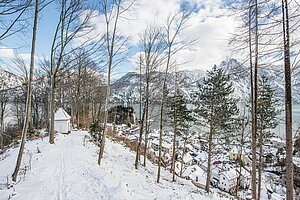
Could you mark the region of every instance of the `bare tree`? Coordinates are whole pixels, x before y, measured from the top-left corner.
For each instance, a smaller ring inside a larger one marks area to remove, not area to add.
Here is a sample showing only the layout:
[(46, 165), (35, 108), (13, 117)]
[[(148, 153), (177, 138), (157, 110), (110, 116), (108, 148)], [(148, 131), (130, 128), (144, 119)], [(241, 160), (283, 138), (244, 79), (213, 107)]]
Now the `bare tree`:
[[(166, 61), (162, 86), (162, 95), (160, 109), (160, 113), (159, 144), (159, 149), (158, 164), (157, 183), (159, 183), (160, 179), (161, 164), (162, 148), (163, 125), (164, 110), (165, 102), (167, 94), (167, 76), (171, 67), (175, 65), (175, 62), (170, 59), (180, 50), (185, 47), (188, 43), (182, 45), (181, 48), (174, 48), (175, 42), (175, 41), (182, 30), (184, 29), (190, 13), (186, 12), (182, 12), (180, 13), (176, 13), (175, 15), (168, 17), (167, 22), (165, 29), (165, 34), (164, 32), (166, 39), (165, 38), (166, 48)], [(173, 30), (173, 27), (175, 27), (175, 30)]]
[(135, 168), (138, 169), (139, 154), (141, 146), (142, 139), (144, 127), (145, 123), (145, 134), (144, 157), (144, 166), (146, 166), (148, 135), (149, 102), (150, 94), (150, 82), (153, 77), (153, 74), (162, 63), (163, 61), (163, 57), (162, 53), (165, 48), (163, 41), (162, 29), (154, 26), (149, 26), (144, 32), (141, 36), (140, 43), (141, 49), (143, 53), (140, 58), (140, 64), (144, 63), (143, 64), (145, 68), (145, 88), (144, 97), (143, 110), (141, 119), (140, 124), (140, 132), (139, 139), (137, 147), (135, 164)]
[(284, 60), (285, 82), (285, 110), (286, 140), (286, 199), (294, 199), (293, 190), (293, 163), (293, 150), (292, 119), (292, 104), (291, 81), (291, 72), (290, 49), (290, 38), (289, 15), (289, 6), (287, 0), (282, 0), (282, 23), (283, 33), (284, 55)]
[(114, 0), (110, 1), (106, 0), (101, 0), (100, 7), (101, 12), (104, 16), (106, 26), (105, 29), (105, 37), (107, 56), (107, 81), (105, 102), (104, 107), (104, 111), (103, 130), (101, 138), (100, 149), (98, 159), (98, 165), (100, 165), (102, 160), (104, 151), (105, 143), (105, 135), (106, 127), (108, 116), (108, 105), (110, 96), (110, 92), (111, 76), (113, 67), (120, 63), (123, 59), (117, 58), (123, 53), (122, 50), (127, 41), (127, 38), (122, 37), (118, 35), (118, 25), (120, 18), (122, 18), (125, 13), (129, 11), (135, 2), (135, 0)]
[(31, 113), (31, 108), (32, 88), (32, 82), (34, 66), (35, 56), (36, 35), (39, 7), (39, 1), (37, 0), (35, 2), (35, 10), (33, 27), (32, 40), (31, 50), (30, 67), (27, 95), (26, 106), (25, 116), (23, 128), (22, 132), (22, 136), (21, 143), (18, 156), (17, 161), (14, 172), (12, 175), (12, 180), (15, 182), (17, 179), (18, 174), (21, 163), (25, 145), (26, 141), (26, 136)]
[(34, 0), (1, 0), (0, 3), (0, 41), (1, 41), (10, 36), (21, 31), (22, 31), (22, 29), (26, 28), (26, 17), (24, 17), (27, 10), (28, 11), (29, 10), (33, 1)]
[[(91, 31), (92, 25), (90, 24), (90, 20), (93, 16), (93, 11), (88, 9), (86, 0), (79, 0), (75, 1), (67, 0), (61, 0), (57, 3), (59, 3), (60, 9), (60, 13), (59, 20), (56, 26), (55, 33), (53, 39), (51, 48), (50, 63), (50, 85), (49, 112), (49, 135), (50, 133), (49, 141), (52, 145), (54, 142), (54, 121), (55, 101), (55, 97), (56, 79), (60, 70), (69, 65), (64, 65), (63, 58), (70, 54), (75, 50), (68, 48), (71, 42), (80, 37), (84, 38)], [(79, 48), (87, 44), (83, 43), (76, 48)]]

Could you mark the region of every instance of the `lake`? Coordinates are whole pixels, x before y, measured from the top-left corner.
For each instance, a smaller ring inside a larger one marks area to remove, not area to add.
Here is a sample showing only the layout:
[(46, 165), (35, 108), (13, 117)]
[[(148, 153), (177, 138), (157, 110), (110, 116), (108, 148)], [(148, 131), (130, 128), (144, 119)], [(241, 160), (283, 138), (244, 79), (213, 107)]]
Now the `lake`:
[[(295, 134), (300, 125), (300, 104), (295, 104), (297, 105), (293, 105), (292, 110), (293, 130), (293, 134)], [(149, 128), (154, 129), (158, 129), (159, 125), (160, 104), (155, 104), (150, 110), (152, 115), (152, 119), (154, 120), (151, 127)], [(285, 138), (285, 115), (284, 111), (278, 116), (280, 120), (279, 124), (274, 131), (277, 135), (283, 138)], [(139, 104), (130, 104), (132, 105), (127, 105), (133, 107), (136, 114), (136, 116), (139, 120)], [(283, 110), (284, 108), (284, 106), (280, 106), (282, 107), (278, 107), (278, 109)], [(192, 107), (191, 103), (190, 105), (189, 103), (188, 107)], [(299, 132), (298, 135), (300, 134)]]

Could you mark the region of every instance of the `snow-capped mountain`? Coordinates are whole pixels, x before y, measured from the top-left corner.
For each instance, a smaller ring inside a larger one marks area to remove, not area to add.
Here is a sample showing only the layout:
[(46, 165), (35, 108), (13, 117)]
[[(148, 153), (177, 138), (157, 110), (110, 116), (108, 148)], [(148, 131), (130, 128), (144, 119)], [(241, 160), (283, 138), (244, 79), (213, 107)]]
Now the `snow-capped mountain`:
[[(132, 103), (139, 102), (140, 94), (139, 95), (140, 87), (140, 80), (142, 80), (142, 94), (144, 91), (145, 84), (144, 82), (145, 78), (144, 74), (140, 75), (139, 73), (133, 72), (129, 72), (112, 84), (112, 98), (111, 98), (113, 102), (125, 102)], [(178, 74), (178, 80), (180, 80), (179, 86), (184, 93), (189, 97), (191, 96), (197, 87), (197, 81), (203, 78), (205, 74), (205, 72), (201, 70), (196, 70), (194, 71), (180, 71)], [(151, 95), (153, 98), (158, 97), (161, 93), (162, 82), (162, 78), (165, 74), (162, 72), (153, 72), (152, 77), (150, 81)], [(169, 73), (167, 76), (167, 87), (173, 89), (175, 84), (175, 73)]]
[[(140, 78), (144, 80), (146, 75), (133, 72), (129, 72), (112, 84), (112, 102), (125, 102), (132, 103), (139, 102)], [(230, 59), (222, 62), (216, 67), (224, 69), (225, 73), (230, 75), (232, 81), (235, 88), (235, 96), (244, 101), (249, 100), (250, 76), (249, 68), (235, 59)], [(187, 98), (191, 99), (193, 95), (197, 90), (197, 82), (201, 82), (207, 73), (201, 70), (194, 70), (192, 71), (180, 71), (178, 74), (179, 86), (184, 93), (186, 93)], [(284, 75), (282, 66), (272, 66), (272, 69), (259, 69), (259, 74), (269, 77), (272, 86), (276, 91), (276, 96), (280, 99), (284, 99)], [(300, 103), (300, 69), (295, 69), (293, 72), (293, 78), (292, 80), (294, 101)], [(151, 93), (153, 96), (161, 94), (161, 84), (158, 84), (163, 76), (163, 72), (153, 72), (153, 79), (150, 81), (151, 85), (155, 85), (155, 90)], [(169, 73), (167, 77), (167, 87), (172, 89), (174, 87), (175, 73)]]

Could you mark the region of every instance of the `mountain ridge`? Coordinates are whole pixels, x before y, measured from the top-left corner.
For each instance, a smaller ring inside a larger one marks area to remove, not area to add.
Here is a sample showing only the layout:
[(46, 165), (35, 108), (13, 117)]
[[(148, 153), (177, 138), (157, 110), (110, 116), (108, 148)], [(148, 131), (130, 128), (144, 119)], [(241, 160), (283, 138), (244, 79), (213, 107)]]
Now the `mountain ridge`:
[[(233, 58), (221, 62), (217, 67), (223, 69), (225, 73), (229, 75), (233, 84), (235, 89), (234, 96), (245, 102), (249, 100), (250, 96), (250, 72), (248, 68), (237, 60)], [(140, 74), (136, 72), (129, 72), (123, 76), (112, 84), (111, 101), (115, 103), (138, 103), (139, 101)], [(197, 83), (200, 83), (207, 73), (199, 68), (195, 70), (183, 70), (178, 72), (178, 76), (180, 81), (180, 87), (186, 94), (186, 96), (190, 101), (197, 90)], [(273, 66), (272, 70), (263, 68), (259, 70), (259, 76), (264, 75), (269, 77), (271, 86), (275, 89), (276, 97), (283, 102), (284, 98), (284, 75), (283, 71), (280, 71), (280, 66)], [(293, 72), (292, 85), (293, 99), (295, 103), (300, 103), (300, 69), (296, 68)], [(170, 72), (167, 77), (167, 84), (168, 88), (172, 88), (174, 86), (175, 72)], [(154, 85), (159, 78), (163, 76), (163, 72), (153, 72), (154, 81), (150, 81), (150, 85)], [(153, 96), (161, 95), (161, 86), (158, 85)], [(140, 78), (144, 79), (145, 75), (143, 73)], [(146, 85), (142, 82), (142, 86)]]

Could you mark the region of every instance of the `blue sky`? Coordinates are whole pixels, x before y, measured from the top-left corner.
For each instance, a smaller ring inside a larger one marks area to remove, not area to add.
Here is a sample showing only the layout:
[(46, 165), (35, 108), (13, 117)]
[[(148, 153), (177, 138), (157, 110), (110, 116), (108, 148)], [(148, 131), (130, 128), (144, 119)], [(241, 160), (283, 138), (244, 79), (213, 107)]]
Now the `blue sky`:
[[(134, 61), (139, 50), (136, 46), (138, 43), (139, 35), (148, 24), (152, 24), (163, 25), (169, 13), (184, 8), (192, 8), (194, 12), (189, 21), (189, 27), (183, 31), (180, 37), (183, 41), (193, 38), (198, 38), (197, 43), (181, 52), (177, 55), (178, 63), (183, 63), (189, 59), (189, 64), (184, 65), (181, 69), (205, 69), (210, 68), (214, 64), (218, 64), (227, 57), (232, 57), (231, 51), (227, 46), (230, 33), (234, 31), (234, 24), (236, 24), (234, 18), (228, 15), (229, 11), (224, 8), (222, 0), (211, 0), (207, 1), (199, 0), (139, 0), (134, 11), (128, 14), (128, 18), (134, 16), (134, 20), (120, 22), (120, 33), (130, 37), (131, 55), (128, 62), (121, 65), (116, 70), (115, 75), (119, 76), (129, 71), (133, 71), (135, 67)], [(36, 52), (37, 57), (45, 56), (49, 58), (51, 42), (59, 15), (55, 8), (55, 4), (51, 3), (40, 13), (38, 29)], [(13, 56), (13, 50), (22, 54), (24, 58), (29, 58), (31, 38), (31, 27), (29, 27), (25, 35), (20, 38), (13, 36), (3, 41), (0, 45), (0, 57), (1, 61), (0, 66), (8, 68), (11, 64), (10, 60)], [(96, 24), (96, 31), (103, 31), (103, 17), (100, 15), (92, 21)], [(22, 44), (23, 48), (12, 50)]]

